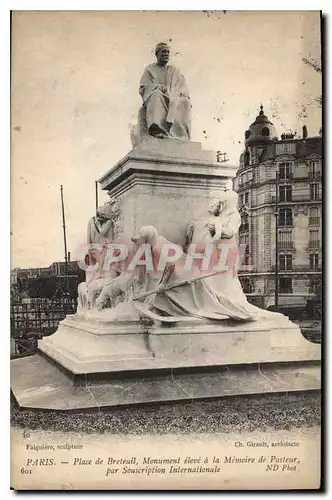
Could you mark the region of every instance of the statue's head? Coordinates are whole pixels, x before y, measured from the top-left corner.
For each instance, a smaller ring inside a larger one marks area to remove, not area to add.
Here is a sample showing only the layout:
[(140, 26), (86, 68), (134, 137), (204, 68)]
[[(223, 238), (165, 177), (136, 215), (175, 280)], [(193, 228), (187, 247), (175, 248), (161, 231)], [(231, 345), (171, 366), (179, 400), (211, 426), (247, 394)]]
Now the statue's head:
[(99, 207), (97, 211), (97, 219), (102, 223), (103, 223), (110, 219), (110, 205), (109, 203), (105, 203), (105, 204)]
[(132, 241), (137, 245), (148, 244), (153, 245), (157, 239), (158, 235), (157, 229), (153, 226), (145, 226), (141, 227), (136, 236), (132, 238)]
[(217, 217), (220, 213), (222, 206), (222, 202), (221, 200), (217, 200), (215, 201), (211, 201), (208, 208), (208, 212), (213, 215)]
[(157, 57), (157, 62), (160, 66), (164, 66), (168, 63), (170, 54), (170, 48), (168, 44), (163, 42), (159, 42), (156, 46), (155, 51), (156, 59)]

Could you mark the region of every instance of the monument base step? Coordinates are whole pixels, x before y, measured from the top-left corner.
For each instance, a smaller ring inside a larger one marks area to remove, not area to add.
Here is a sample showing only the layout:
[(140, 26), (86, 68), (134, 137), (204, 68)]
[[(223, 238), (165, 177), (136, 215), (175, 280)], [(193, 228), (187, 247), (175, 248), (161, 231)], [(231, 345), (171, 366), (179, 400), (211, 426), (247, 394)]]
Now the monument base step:
[(268, 319), (250, 323), (214, 322), (192, 320), (167, 326), (158, 324), (148, 326), (136, 321), (125, 320), (115, 322), (101, 316), (98, 320), (73, 314), (62, 321), (56, 333), (39, 341), (37, 355), (12, 361), (11, 373), (12, 391), (20, 407), (53, 410), (70, 410), (189, 400), (251, 394), (316, 390), (320, 389), (320, 346), (307, 341), (302, 335), (298, 326), (281, 316), (272, 321)]
[(212, 322), (194, 320), (163, 326), (156, 324), (148, 328), (136, 321), (94, 321), (74, 314), (62, 321), (56, 333), (39, 341), (37, 348), (73, 374), (81, 374), (104, 373), (143, 370), (171, 369), (261, 363), (312, 361), (320, 361), (320, 345), (311, 343), (304, 338), (298, 326), (282, 316), (279, 323), (265, 320), (250, 323)]
[(204, 368), (155, 370), (102, 374), (80, 375), (75, 376), (43, 354), (38, 353), (33, 356), (12, 360), (12, 391), (16, 400), (21, 408), (30, 409), (67, 411), (109, 408), (113, 407), (194, 400), (212, 399), (233, 396), (278, 393), (289, 393), (301, 391), (315, 391), (320, 389), (320, 363), (312, 361), (308, 362), (277, 363), (224, 366), (212, 366)]

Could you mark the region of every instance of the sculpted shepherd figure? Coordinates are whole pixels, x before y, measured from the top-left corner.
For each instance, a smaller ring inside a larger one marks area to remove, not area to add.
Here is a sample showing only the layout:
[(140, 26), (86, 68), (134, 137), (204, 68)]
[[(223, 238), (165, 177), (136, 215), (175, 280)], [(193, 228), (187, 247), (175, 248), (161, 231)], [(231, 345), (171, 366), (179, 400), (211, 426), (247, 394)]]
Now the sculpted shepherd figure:
[(184, 77), (179, 70), (173, 66), (168, 64), (170, 49), (166, 43), (161, 42), (157, 44), (155, 51), (157, 62), (149, 65), (145, 69), (141, 78), (139, 92), (143, 100), (143, 111), (145, 111), (148, 134), (158, 138), (170, 137), (182, 140), (190, 140), (190, 126), (191, 104), (188, 89)]

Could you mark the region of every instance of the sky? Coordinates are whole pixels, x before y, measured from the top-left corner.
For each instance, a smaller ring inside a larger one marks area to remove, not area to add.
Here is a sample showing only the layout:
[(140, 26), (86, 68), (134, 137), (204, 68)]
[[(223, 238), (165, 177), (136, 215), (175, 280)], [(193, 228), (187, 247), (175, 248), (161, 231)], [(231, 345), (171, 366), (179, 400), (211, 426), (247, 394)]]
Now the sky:
[[(62, 183), (64, 192), (68, 247), (73, 255), (80, 244), (85, 243), (87, 222), (95, 210), (95, 181), (131, 150), (130, 129), (135, 123), (141, 101), (138, 92), (139, 81), (145, 66), (154, 61), (154, 46), (160, 41), (171, 41), (171, 62), (183, 72), (190, 90), (192, 105), (192, 140), (201, 142), (204, 149), (226, 151), (230, 164), (236, 166), (244, 146), (244, 132), (254, 120), (262, 103), (265, 113), (274, 124), (278, 134), (291, 131), (301, 134), (302, 126), (307, 125), (309, 135), (317, 135), (321, 125), (321, 110), (315, 99), (321, 92), (321, 74), (303, 62), (303, 58), (317, 61), (320, 57), (319, 12), (284, 11), (170, 12), (151, 11), (135, 12), (52, 11), (38, 12), (14, 12), (12, 27), (11, 138), (11, 268), (47, 266), (55, 261), (64, 260), (60, 188)], [(100, 204), (108, 199), (106, 193), (99, 192)]]

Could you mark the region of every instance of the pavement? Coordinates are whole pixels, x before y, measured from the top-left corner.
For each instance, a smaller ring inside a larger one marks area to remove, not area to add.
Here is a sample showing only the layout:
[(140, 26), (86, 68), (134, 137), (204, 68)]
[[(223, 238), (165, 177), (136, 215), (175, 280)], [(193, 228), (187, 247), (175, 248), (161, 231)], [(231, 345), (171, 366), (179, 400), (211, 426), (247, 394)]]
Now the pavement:
[(170, 433), (185, 434), (211, 432), (223, 432), (223, 433), (273, 429), (278, 430), (288, 430), (294, 428), (307, 428), (320, 425), (321, 411), (320, 393), (316, 391), (308, 392), (229, 397), (217, 400), (201, 401), (167, 404), (150, 404), (145, 406), (125, 408), (116, 408), (108, 410), (67, 412), (27, 410), (20, 409), (14, 399), (12, 400), (11, 417), (11, 426), (21, 428), (35, 430), (84, 432), (88, 434), (93, 433), (133, 434), (138, 435), (147, 434), (165, 434)]

